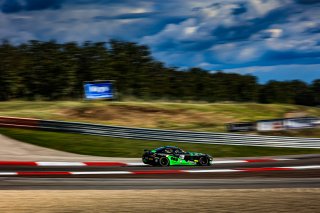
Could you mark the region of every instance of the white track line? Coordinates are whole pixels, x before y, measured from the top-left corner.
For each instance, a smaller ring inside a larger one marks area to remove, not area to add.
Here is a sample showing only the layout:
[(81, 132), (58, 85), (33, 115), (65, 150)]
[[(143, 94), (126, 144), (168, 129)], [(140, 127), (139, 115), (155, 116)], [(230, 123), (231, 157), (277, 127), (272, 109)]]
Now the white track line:
[(80, 162), (34, 162), (38, 165), (36, 166), (88, 166), (84, 163)]
[(128, 166), (149, 166), (143, 163), (137, 162), (135, 163), (127, 163)]
[(250, 168), (228, 169), (218, 169), (196, 170), (155, 170), (133, 171), (61, 171), (63, 172), (55, 171), (34, 171), (30, 172), (26, 171), (12, 172), (0, 172), (0, 176), (59, 176), (82, 175), (156, 175), (154, 174), (163, 175), (174, 174), (197, 173), (216, 173), (239, 172), (258, 172), (281, 171), (304, 170), (316, 169), (320, 169), (320, 165), (311, 165), (307, 166), (303, 166), (281, 167), (272, 167)]
[(0, 172), (0, 175), (3, 176), (15, 176), (18, 174), (15, 172)]
[(312, 165), (310, 166), (297, 166), (283, 167), (284, 168), (294, 169), (298, 170), (309, 169), (320, 169), (320, 165)]

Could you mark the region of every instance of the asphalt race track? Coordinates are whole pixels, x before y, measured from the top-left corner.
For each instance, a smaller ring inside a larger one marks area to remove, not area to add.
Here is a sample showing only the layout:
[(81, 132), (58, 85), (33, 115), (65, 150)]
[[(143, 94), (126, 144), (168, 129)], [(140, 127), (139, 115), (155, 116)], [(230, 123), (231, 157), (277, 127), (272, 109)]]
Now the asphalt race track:
[[(22, 176), (8, 176), (4, 175), (0, 176), (0, 189), (162, 189), (181, 188), (190, 189), (229, 188), (241, 189), (242, 188), (297, 188), (301, 187), (306, 188), (320, 188), (320, 168), (311, 166), (320, 166), (320, 155), (314, 155), (312, 156), (304, 157), (287, 160), (271, 162), (262, 162), (240, 163), (217, 164), (207, 167), (180, 166), (170, 167), (135, 166), (125, 167), (113, 166), (109, 167), (97, 166), (84, 167), (70, 166), (57, 166), (53, 167), (45, 166), (38, 167), (30, 166), (0, 166), (0, 174), (16, 172), (23, 174), (29, 174)], [(205, 170), (214, 170), (220, 172), (202, 172), (198, 173), (188, 172), (178, 172), (184, 170), (188, 171)], [(64, 175), (65, 172), (88, 172), (93, 173), (78, 175)], [(243, 172), (224, 172), (233, 169), (241, 170)], [(287, 167), (302, 168), (304, 169), (282, 169)], [(107, 174), (99, 174), (99, 172), (110, 172)], [(135, 173), (135, 175), (125, 173), (127, 172)], [(39, 173), (43, 175), (36, 175)]]

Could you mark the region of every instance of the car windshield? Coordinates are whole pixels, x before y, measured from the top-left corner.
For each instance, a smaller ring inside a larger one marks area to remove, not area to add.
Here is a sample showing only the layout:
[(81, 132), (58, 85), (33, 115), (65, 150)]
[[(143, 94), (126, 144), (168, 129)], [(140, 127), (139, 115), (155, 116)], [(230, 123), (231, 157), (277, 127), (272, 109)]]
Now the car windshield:
[(156, 149), (155, 148), (156, 152), (160, 152), (164, 151), (165, 147), (160, 147)]

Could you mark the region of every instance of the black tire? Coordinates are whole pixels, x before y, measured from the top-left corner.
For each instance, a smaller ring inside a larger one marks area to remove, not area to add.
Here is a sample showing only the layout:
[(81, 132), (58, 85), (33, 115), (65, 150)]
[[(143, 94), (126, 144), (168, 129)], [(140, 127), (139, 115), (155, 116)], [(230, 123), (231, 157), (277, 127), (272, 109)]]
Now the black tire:
[(203, 156), (199, 158), (199, 165), (202, 166), (208, 166), (209, 164), (209, 159), (207, 157)]
[(161, 157), (159, 160), (159, 165), (163, 167), (169, 166), (170, 164), (170, 162), (168, 158), (166, 157)]
[(144, 164), (149, 164), (148, 160), (146, 160), (143, 156), (142, 160)]

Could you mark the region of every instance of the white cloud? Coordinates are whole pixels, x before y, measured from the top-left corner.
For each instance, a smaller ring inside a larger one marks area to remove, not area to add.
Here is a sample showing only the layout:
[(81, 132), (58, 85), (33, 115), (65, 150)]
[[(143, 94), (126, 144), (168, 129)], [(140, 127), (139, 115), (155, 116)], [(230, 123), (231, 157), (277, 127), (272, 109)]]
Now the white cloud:
[(271, 37), (276, 38), (280, 37), (282, 34), (283, 30), (281, 29), (269, 29), (265, 31), (271, 34)]
[[(32, 32), (29, 32), (27, 27), (23, 25), (26, 21), (30, 21), (31, 17), (22, 15), (17, 15), (13, 14), (7, 15), (0, 13), (0, 39), (6, 39), (12, 42), (13, 43), (19, 43), (22, 41), (26, 41), (34, 39), (36, 39)], [(17, 25), (21, 26), (21, 30), (17, 31), (15, 27), (12, 23), (14, 23)]]
[(150, 36), (146, 36), (142, 38), (141, 42), (147, 44), (151, 45), (156, 44), (158, 45), (163, 43), (175, 41), (175, 42), (186, 41), (200, 41), (206, 39), (210, 36), (207, 31), (202, 31), (198, 23), (195, 18), (190, 18), (178, 24), (169, 24), (160, 32), (154, 35)]
[[(0, 38), (8, 38), (15, 43), (24, 42), (31, 39), (56, 39), (61, 42), (70, 41), (107, 41), (112, 38), (117, 38), (146, 44), (151, 47), (156, 58), (171, 65), (184, 66), (199, 66), (205, 68), (217, 68), (221, 69), (231, 64), (234, 66), (252, 62), (264, 64), (261, 60), (261, 56), (271, 51), (286, 51), (302, 53), (317, 53), (320, 49), (320, 33), (311, 33), (320, 29), (320, 18), (319, 7), (313, 6), (297, 6), (293, 0), (228, 0), (220, 1), (204, 0), (200, 1), (194, 0), (175, 0), (159, 1), (155, 0), (123, 1), (115, 1), (111, 4), (75, 4), (70, 0), (60, 10), (26, 11), (13, 14), (0, 13)], [(131, 18), (119, 19), (110, 18), (128, 14), (150, 13), (154, 12), (157, 15), (142, 19)], [(272, 21), (264, 19), (273, 11), (283, 11), (283, 15)], [(243, 10), (235, 15), (235, 10)], [(270, 68), (258, 67), (265, 70)], [(276, 63), (282, 63), (279, 59)], [(296, 63), (300, 63), (298, 58)]]
[(187, 35), (191, 35), (197, 32), (198, 27), (194, 26), (190, 27), (186, 27), (184, 30), (184, 33)]
[(285, 2), (287, 2), (288, 1), (278, 0), (266, 0), (268, 1), (262, 0), (249, 0), (251, 8), (258, 14), (256, 15), (262, 16), (266, 15), (269, 12), (282, 6), (284, 6)]
[(263, 53), (261, 50), (262, 48), (255, 44), (249, 44), (246, 42), (241, 42), (237, 43), (230, 43), (215, 45), (211, 48), (212, 52), (212, 54), (222, 62), (224, 63), (233, 64), (248, 62), (253, 61), (260, 57)]

